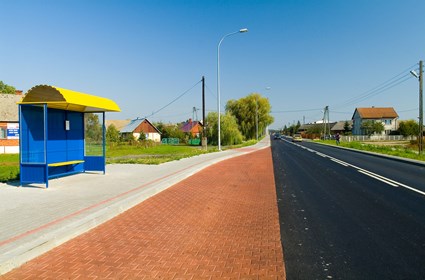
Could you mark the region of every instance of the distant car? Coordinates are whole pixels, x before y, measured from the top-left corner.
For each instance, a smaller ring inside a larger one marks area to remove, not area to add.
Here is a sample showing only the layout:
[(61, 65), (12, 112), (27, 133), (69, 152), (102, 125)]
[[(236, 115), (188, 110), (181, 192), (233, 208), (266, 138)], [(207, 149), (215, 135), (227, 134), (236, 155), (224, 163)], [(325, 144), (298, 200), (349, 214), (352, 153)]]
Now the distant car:
[(277, 140), (275, 139), (280, 139), (280, 134), (276, 134), (278, 133), (274, 134), (274, 139)]
[(300, 134), (294, 134), (292, 138), (292, 142), (302, 142), (302, 138)]

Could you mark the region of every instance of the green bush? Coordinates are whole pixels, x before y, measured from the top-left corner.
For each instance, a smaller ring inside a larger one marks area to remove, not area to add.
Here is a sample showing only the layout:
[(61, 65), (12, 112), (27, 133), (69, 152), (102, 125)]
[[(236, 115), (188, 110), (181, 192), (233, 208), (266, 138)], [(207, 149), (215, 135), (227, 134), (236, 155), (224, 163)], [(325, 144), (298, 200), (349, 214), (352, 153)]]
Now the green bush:
[(4, 182), (8, 181), (15, 180), (19, 179), (19, 166), (11, 166), (5, 165), (7, 166), (0, 166), (0, 182)]

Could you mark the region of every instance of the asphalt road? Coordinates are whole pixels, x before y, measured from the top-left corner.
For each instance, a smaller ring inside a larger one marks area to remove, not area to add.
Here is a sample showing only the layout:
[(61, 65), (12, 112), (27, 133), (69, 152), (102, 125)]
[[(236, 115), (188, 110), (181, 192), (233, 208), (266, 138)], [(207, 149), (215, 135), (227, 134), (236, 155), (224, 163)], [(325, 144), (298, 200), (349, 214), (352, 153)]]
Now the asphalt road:
[(286, 270), (288, 280), (297, 279), (425, 279), (425, 167), (306, 142), (294, 144), (289, 141), (279, 140), (272, 140), (272, 151), (279, 210), (282, 240)]

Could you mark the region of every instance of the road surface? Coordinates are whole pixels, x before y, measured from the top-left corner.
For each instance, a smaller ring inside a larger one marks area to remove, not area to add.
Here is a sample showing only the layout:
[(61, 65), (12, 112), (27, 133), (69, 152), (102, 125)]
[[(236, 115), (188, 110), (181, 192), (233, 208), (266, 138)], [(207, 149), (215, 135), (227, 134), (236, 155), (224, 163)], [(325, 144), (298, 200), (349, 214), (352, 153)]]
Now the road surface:
[(272, 151), (279, 210), (282, 240), (287, 278), (292, 279), (425, 279), (425, 167), (316, 144), (304, 142), (295, 144), (285, 140), (272, 140)]

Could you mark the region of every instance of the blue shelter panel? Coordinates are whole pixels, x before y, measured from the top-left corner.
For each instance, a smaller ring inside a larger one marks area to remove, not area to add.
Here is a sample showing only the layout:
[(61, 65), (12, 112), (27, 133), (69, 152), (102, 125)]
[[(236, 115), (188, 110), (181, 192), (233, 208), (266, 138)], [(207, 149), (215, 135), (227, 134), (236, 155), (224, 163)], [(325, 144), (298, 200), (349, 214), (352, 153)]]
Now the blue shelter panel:
[(21, 122), (20, 127), (21, 159), (21, 163), (46, 163), (45, 147), (45, 143), (44, 122), (45, 114), (43, 106), (27, 105), (20, 105), (20, 120)]
[[(63, 162), (77, 160), (84, 160), (84, 114), (79, 112), (74, 112), (55, 109), (48, 109), (48, 163)], [(64, 170), (66, 168), (62, 167), (60, 168), (49, 168), (49, 174), (51, 174), (50, 170), (56, 169), (60, 169)], [(71, 168), (71, 172), (76, 170)]]
[(84, 161), (85, 159), (84, 166), (86, 171), (101, 171), (105, 172), (105, 157), (101, 156), (85, 156)]
[(47, 182), (46, 165), (42, 164), (21, 164), (20, 176), (21, 184), (26, 183), (45, 183)]
[(79, 160), (83, 160), (84, 156), (84, 148), (85, 150), (84, 143), (84, 113), (77, 112), (67, 111), (67, 115), (66, 119), (69, 125), (69, 130), (67, 130), (67, 149), (68, 153), (67, 157), (67, 161)]
[(48, 142), (47, 153), (48, 163), (51, 163), (67, 161), (67, 134), (65, 128), (65, 119), (66, 111), (54, 109), (48, 109)]

